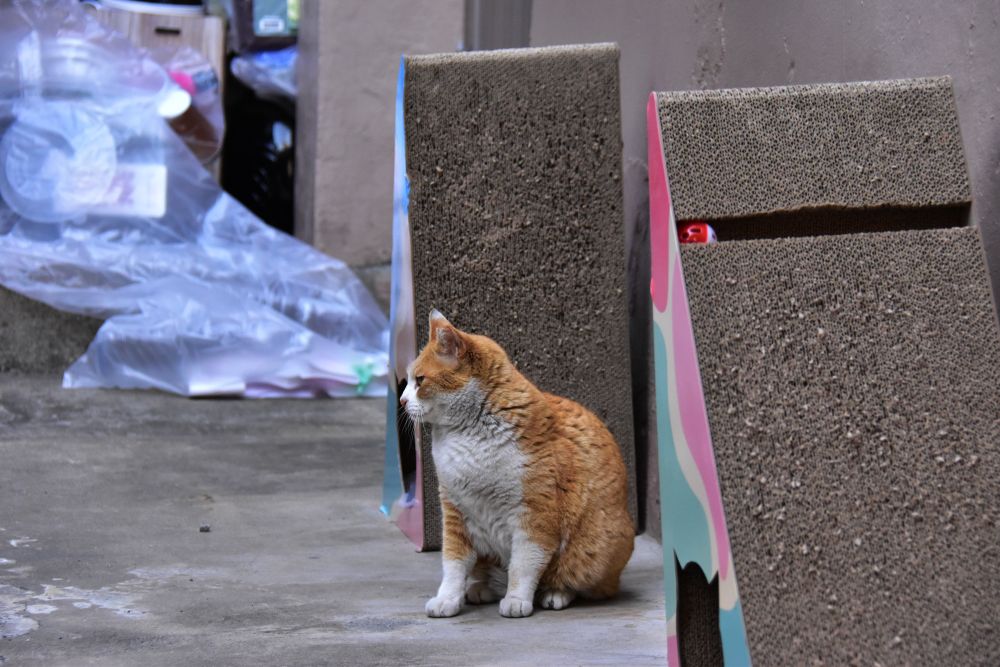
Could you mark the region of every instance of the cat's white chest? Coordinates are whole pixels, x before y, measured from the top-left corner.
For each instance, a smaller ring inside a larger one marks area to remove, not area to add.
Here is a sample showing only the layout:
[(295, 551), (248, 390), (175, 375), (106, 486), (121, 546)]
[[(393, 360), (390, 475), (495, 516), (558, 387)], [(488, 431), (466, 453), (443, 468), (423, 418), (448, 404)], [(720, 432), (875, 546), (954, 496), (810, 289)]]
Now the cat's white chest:
[(455, 431), (435, 425), (432, 432), (433, 444), (432, 452), (439, 480), (448, 498), (464, 516), (467, 531), (477, 553), (498, 557), (505, 565), (509, 560), (513, 531), (519, 524), (522, 507), (525, 458), (517, 446), (514, 434), (508, 430), (498, 432), (470, 434), (466, 431)]

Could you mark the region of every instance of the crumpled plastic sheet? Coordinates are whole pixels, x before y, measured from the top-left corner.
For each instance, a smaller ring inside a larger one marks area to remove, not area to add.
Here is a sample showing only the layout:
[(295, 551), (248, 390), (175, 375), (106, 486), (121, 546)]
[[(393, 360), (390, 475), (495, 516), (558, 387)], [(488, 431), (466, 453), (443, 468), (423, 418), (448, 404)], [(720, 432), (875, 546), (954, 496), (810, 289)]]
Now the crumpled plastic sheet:
[(253, 90), (260, 97), (285, 97), (295, 101), (297, 97), (296, 68), (298, 46), (291, 46), (280, 50), (241, 54), (233, 58), (230, 67), (233, 74), (242, 82)]
[[(0, 183), (7, 195), (0, 204), (0, 285), (59, 309), (106, 319), (88, 351), (64, 373), (65, 387), (153, 388), (185, 395), (300, 396), (385, 395), (386, 387), (388, 321), (365, 287), (346, 265), (264, 224), (222, 191), (157, 113), (161, 93), (142, 83), (156, 65), (121, 36), (106, 29), (69, 0), (65, 2), (13, 2), (0, 6)], [(101, 55), (90, 73), (78, 60), (65, 68), (58, 45), (91, 46)], [(72, 137), (50, 138), (65, 128), (49, 126), (68, 118)], [(76, 71), (86, 80), (86, 90), (72, 90)], [(97, 70), (117, 81), (94, 79)], [(106, 150), (109, 134), (117, 150)]]

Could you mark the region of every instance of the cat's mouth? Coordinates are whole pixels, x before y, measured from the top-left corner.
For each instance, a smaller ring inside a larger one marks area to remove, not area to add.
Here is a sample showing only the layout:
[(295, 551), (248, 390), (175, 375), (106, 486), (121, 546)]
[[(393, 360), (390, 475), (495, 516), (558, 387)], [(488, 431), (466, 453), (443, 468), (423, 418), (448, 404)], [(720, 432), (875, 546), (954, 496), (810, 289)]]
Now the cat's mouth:
[(410, 403), (405, 409), (407, 415), (412, 421), (417, 422), (426, 419), (430, 411), (423, 406)]

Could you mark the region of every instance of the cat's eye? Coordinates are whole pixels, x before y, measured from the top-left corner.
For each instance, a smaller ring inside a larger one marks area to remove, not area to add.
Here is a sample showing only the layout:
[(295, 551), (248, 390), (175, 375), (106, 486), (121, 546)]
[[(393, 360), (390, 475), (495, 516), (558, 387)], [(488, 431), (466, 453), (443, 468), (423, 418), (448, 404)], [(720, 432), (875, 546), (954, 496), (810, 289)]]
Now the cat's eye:
[(424, 379), (424, 376), (420, 375), (422, 376), (416, 376), (415, 379), (416, 385), (419, 389)]

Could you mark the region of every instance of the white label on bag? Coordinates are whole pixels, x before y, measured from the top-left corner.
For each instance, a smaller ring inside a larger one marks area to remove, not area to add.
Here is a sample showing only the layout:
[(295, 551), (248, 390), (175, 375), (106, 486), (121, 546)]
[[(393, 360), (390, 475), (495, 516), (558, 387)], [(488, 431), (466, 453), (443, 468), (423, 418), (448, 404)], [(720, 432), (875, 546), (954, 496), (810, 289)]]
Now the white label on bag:
[(135, 164), (125, 163), (119, 164), (111, 184), (99, 202), (87, 208), (88, 213), (116, 216), (130, 216), (159, 218), (165, 215), (166, 209), (167, 172), (165, 164)]

